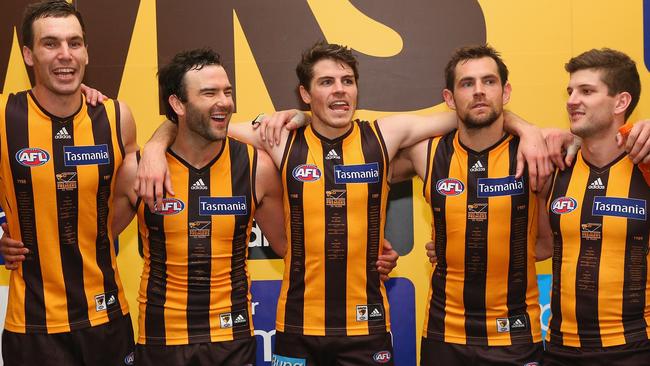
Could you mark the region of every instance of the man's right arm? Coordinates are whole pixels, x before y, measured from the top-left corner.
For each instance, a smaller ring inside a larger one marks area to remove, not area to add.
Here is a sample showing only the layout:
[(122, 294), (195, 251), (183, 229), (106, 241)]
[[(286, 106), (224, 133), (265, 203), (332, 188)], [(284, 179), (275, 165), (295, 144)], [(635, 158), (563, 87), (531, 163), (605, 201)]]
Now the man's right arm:
[(548, 179), (541, 190), (537, 195), (538, 220), (537, 225), (536, 256), (536, 261), (541, 261), (551, 257), (553, 253), (553, 235), (551, 227), (546, 204), (550, 193), (552, 179)]

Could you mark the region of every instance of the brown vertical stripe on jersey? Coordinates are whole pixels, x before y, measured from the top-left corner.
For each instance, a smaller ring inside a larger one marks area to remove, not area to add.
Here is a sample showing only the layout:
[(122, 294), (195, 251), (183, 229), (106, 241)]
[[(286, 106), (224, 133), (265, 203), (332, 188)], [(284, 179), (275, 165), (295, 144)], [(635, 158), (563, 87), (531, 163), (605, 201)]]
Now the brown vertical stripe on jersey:
[[(468, 344), (477, 345), (487, 345), (486, 304), (486, 288), (488, 223), (489, 217), (484, 220), (467, 220), (465, 235), (465, 272), (463, 295), (466, 312), (465, 317), (465, 330)], [(478, 197), (478, 179), (488, 177), (487, 153), (476, 153), (466, 148), (468, 155), (466, 170), (467, 174), (467, 180), (466, 193), (468, 206), (482, 206), (488, 204), (488, 197)], [(485, 170), (481, 172), (473, 172), (469, 170), (482, 159)]]
[[(290, 235), (290, 273), (283, 276), (288, 277), (290, 289), (287, 296), (284, 316), (285, 322), (290, 319), (292, 327), (302, 327), (304, 320), (305, 267), (305, 230), (304, 226), (305, 214), (303, 208), (303, 199), (302, 194), (288, 194)], [(290, 192), (302, 192), (304, 183), (293, 178), (292, 172), (293, 168), (305, 163), (309, 152), (304, 133), (305, 129), (299, 129), (293, 135), (294, 137), (291, 144), (287, 143), (291, 148), (286, 156), (284, 167), (287, 171), (285, 175), (285, 196)]]
[[(118, 290), (115, 280), (116, 274), (113, 268), (111, 251), (114, 250), (113, 239), (108, 235), (111, 230), (109, 220), (110, 214), (109, 210), (113, 183), (115, 178), (113, 172), (116, 171), (115, 160), (111, 158), (108, 164), (97, 165), (98, 175), (98, 182), (96, 199), (97, 213), (96, 262), (103, 276), (103, 286), (107, 301), (111, 294), (115, 296), (115, 304), (109, 305), (118, 310), (121, 306), (118, 294)], [(88, 112), (93, 122), (92, 127), (95, 146), (107, 145), (109, 156), (113, 157), (117, 156), (111, 135), (113, 136), (106, 109), (104, 104), (100, 104), (95, 107), (88, 106)], [(115, 108), (116, 128), (115, 133), (117, 137), (120, 156), (124, 157), (124, 151), (121, 141), (120, 128), (120, 114), (119, 103), (115, 102)], [(109, 319), (117, 319), (121, 313), (108, 310)]]
[[(256, 205), (252, 195), (255, 190), (253, 179), (255, 175), (256, 151), (253, 155), (253, 167), (247, 153), (247, 146), (243, 144), (237, 144), (229, 143), (231, 161), (230, 166), (239, 168), (233, 171), (231, 177), (232, 197), (243, 196), (249, 209), (246, 215), (235, 215), (235, 221), (232, 244), (231, 275), (231, 291), (232, 314), (244, 313), (248, 314), (248, 305), (247, 296), (249, 292), (248, 276), (246, 270), (246, 261), (248, 250), (248, 239), (250, 232), (246, 229), (251, 221), (251, 212)], [(252, 330), (251, 316), (244, 326), (235, 325), (236, 331), (233, 335), (234, 339), (250, 338), (250, 331), (246, 333), (240, 330), (245, 329)]]
[[(625, 339), (627, 343), (648, 339), (648, 333), (642, 331), (650, 326), (645, 316), (649, 307), (646, 301), (646, 294), (648, 287), (648, 246), (650, 242), (648, 226), (650, 220), (645, 221), (632, 219), (627, 219), (627, 236), (637, 236), (633, 242), (626, 242), (625, 253), (625, 266), (623, 288), (623, 304), (622, 315)], [(645, 196), (650, 198), (650, 188), (645, 182), (639, 167), (635, 166), (632, 173), (628, 197), (632, 197), (639, 192), (646, 192)], [(649, 207), (646, 200), (646, 216)]]
[(150, 211), (148, 206), (144, 205), (144, 221), (146, 225), (148, 233), (148, 245), (145, 250), (149, 255), (150, 263), (148, 267), (148, 280), (146, 288), (146, 298), (147, 304), (145, 312), (144, 323), (146, 340), (146, 344), (165, 344), (166, 330), (164, 312), (164, 305), (166, 301), (167, 281), (167, 271), (166, 238), (164, 221), (164, 216), (155, 214)]
[(35, 213), (31, 169), (18, 163), (16, 155), (23, 147), (29, 146), (27, 93), (22, 92), (8, 97), (6, 108), (5, 123), (8, 149), (7, 153), (13, 178), (17, 207), (9, 207), (5, 209), (8, 219), (11, 211), (15, 210), (19, 219), (20, 233), (13, 233), (16, 239), (18, 234), (29, 252), (21, 266), (22, 273), (25, 283), (24, 306), (26, 332), (33, 330), (42, 331), (46, 329), (45, 305), (43, 283), (38, 246), (37, 226), (35, 220)]
[[(378, 185), (368, 184), (367, 225), (366, 276), (366, 282), (367, 304), (383, 304), (383, 298), (380, 292), (380, 280), (376, 265), (378, 259), (380, 247), (384, 244), (381, 241), (383, 227), (382, 224), (382, 186)], [(374, 126), (377, 133), (378, 139), (368, 124), (359, 125), (362, 132), (362, 141), (361, 143), (363, 155), (366, 162), (372, 162), (379, 156), (383, 156), (384, 160), (379, 162), (379, 176), (384, 178), (388, 158), (387, 151), (377, 122), (375, 121)], [(370, 334), (376, 334), (383, 333), (386, 331), (381, 326), (386, 323), (384, 319), (371, 319), (368, 321)], [(386, 317), (386, 309), (383, 309), (384, 317)]]
[[(524, 194), (511, 196), (510, 235), (509, 246), (510, 252), (508, 274), (508, 293), (507, 298), (508, 316), (511, 317), (524, 315), (526, 317), (527, 327), (521, 330), (515, 329), (510, 330), (511, 336), (526, 337), (531, 344), (533, 342), (531, 321), (537, 321), (537, 319), (530, 319), (527, 313), (527, 307), (525, 302), (522, 303), (521, 299), (526, 299), (528, 283), (528, 234), (529, 210), (525, 209), (529, 203), (530, 196), (529, 192), (529, 179), (524, 179)], [(517, 148), (519, 144), (519, 138), (515, 137), (510, 141), (508, 150), (510, 163), (509, 170), (509, 174), (515, 177), (517, 164)], [(528, 172), (526, 171), (523, 176), (528, 178)]]
[(450, 166), (454, 152), (453, 143), (455, 132), (441, 138), (432, 152), (434, 139), (429, 141), (427, 168), (430, 174), (426, 178), (430, 183), (429, 195), (431, 200), (430, 205), (433, 209), (433, 224), (435, 248), (438, 259), (431, 280), (432, 295), (431, 299), (427, 329), (434, 340), (445, 341), (446, 294), (447, 267), (446, 258), (447, 241), (446, 204), (446, 196), (436, 193), (436, 185), (439, 179), (449, 178)]
[[(72, 330), (82, 329), (91, 325), (88, 319), (87, 300), (84, 291), (80, 291), (83, 287), (83, 263), (80, 251), (77, 244), (79, 240), (78, 235), (78, 188), (73, 189), (56, 189), (56, 199), (57, 219), (59, 234), (59, 247), (65, 284), (68, 315)], [(71, 119), (63, 120), (52, 119), (51, 123), (52, 133), (52, 160), (54, 164), (55, 175), (70, 175), (76, 178), (77, 172), (76, 166), (66, 166), (64, 159), (64, 151), (65, 140), (56, 138), (58, 131), (65, 127), (74, 142), (74, 131)]]
[[(563, 338), (560, 326), (562, 322), (562, 315), (561, 308), (563, 300), (561, 294), (562, 293), (561, 284), (563, 269), (562, 263), (563, 249), (563, 243), (562, 236), (556, 234), (560, 229), (560, 215), (549, 215), (549, 222), (554, 233), (553, 244), (552, 267), (552, 278), (551, 309), (551, 315), (549, 323), (549, 328), (557, 329), (557, 332), (549, 332), (551, 342), (557, 344), (563, 344)], [(559, 169), (555, 174), (552, 188), (553, 196), (549, 198), (549, 208), (553, 203), (554, 197), (566, 197), (571, 175), (575, 165), (566, 168), (566, 174), (560, 174)]]

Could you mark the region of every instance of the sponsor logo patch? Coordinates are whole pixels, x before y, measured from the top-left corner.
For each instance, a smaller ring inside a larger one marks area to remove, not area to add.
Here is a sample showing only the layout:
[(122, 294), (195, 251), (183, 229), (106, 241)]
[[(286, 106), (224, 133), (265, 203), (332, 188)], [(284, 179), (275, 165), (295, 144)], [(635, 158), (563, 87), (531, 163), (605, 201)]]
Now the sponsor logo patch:
[(99, 294), (94, 297), (96, 306), (96, 311), (104, 311), (107, 309), (107, 305), (105, 299), (105, 294)]
[(385, 351), (380, 351), (374, 354), (373, 356), (373, 360), (378, 363), (387, 363), (391, 361), (392, 356), (390, 351), (384, 350)]
[(233, 326), (233, 321), (231, 313), (222, 313), (224, 314), (219, 314), (220, 320), (220, 328), (232, 328)]
[(293, 169), (292, 174), (295, 179), (302, 182), (312, 182), (316, 181), (320, 179), (322, 175), (320, 169), (316, 165), (310, 164), (305, 164), (297, 166)]
[(110, 163), (108, 147), (105, 143), (101, 145), (81, 146), (64, 146), (64, 166), (70, 166), (95, 165), (105, 165)]
[(195, 238), (208, 238), (211, 234), (211, 221), (193, 221), (189, 223), (189, 233), (190, 237)]
[(467, 219), (476, 222), (482, 222), (487, 220), (487, 204), (483, 203), (476, 203), (468, 205), (467, 214)]
[(524, 183), (522, 178), (517, 178), (513, 175), (500, 178), (478, 178), (477, 195), (479, 197), (511, 196), (524, 194)]
[(510, 332), (510, 326), (509, 319), (507, 318), (497, 318), (496, 321), (497, 328), (497, 332), (500, 333)]
[(332, 207), (339, 208), (346, 206), (346, 190), (342, 189), (334, 189), (324, 192), (326, 193), (325, 198), (325, 202), (328, 207)]
[(55, 138), (56, 140), (67, 139), (71, 139), (71, 137), (65, 127), (63, 127), (56, 133)]
[(383, 306), (380, 304), (369, 304), (368, 307), (369, 316), (369, 320), (382, 320), (384, 319), (384, 315)]
[(585, 224), (581, 224), (581, 238), (587, 240), (600, 240), (601, 238), (601, 229), (602, 225), (601, 224), (591, 223), (587, 223)]
[(576, 200), (570, 197), (560, 197), (556, 199), (551, 203), (551, 211), (556, 214), (566, 214), (571, 212), (575, 210), (578, 205)]
[(274, 354), (272, 356), (271, 365), (274, 366), (307, 366), (306, 359), (281, 356)]
[(592, 209), (592, 215), (597, 216), (612, 216), (640, 220), (646, 220), (647, 216), (646, 211), (646, 201), (639, 199), (598, 196), (594, 198)]
[(486, 170), (480, 160), (479, 160), (470, 168), (470, 172), (483, 172)]
[(164, 198), (155, 204), (155, 213), (159, 215), (174, 215), (180, 213), (185, 207), (184, 202), (178, 199), (174, 198)]
[(59, 173), (55, 175), (56, 179), (56, 189), (63, 191), (69, 191), (77, 189), (77, 172), (62, 172), (64, 173)]
[(605, 189), (605, 186), (604, 186), (601, 178), (599, 177), (591, 183), (589, 184), (588, 189), (595, 190), (600, 190)]
[(199, 215), (203, 216), (220, 215), (246, 215), (248, 211), (248, 208), (246, 204), (246, 196), (224, 197), (208, 197), (204, 196), (199, 198)]
[(361, 183), (375, 183), (379, 182), (379, 166), (377, 162), (372, 163), (355, 165), (336, 165), (334, 168), (334, 176), (336, 184)]
[(201, 177), (191, 186), (191, 190), (207, 190), (208, 188), (205, 184)]
[(325, 158), (327, 160), (338, 160), (342, 159), (340, 157), (334, 149), (331, 149), (328, 153)]
[(461, 194), (464, 192), (465, 186), (460, 180), (452, 178), (444, 178), (446, 179), (441, 179), (436, 182), (436, 191), (440, 194), (446, 196), (456, 196)]
[(17, 162), (24, 166), (29, 167), (35, 167), (40, 166), (46, 163), (50, 160), (50, 156), (48, 152), (42, 149), (38, 148), (25, 148), (18, 151), (15, 156)]

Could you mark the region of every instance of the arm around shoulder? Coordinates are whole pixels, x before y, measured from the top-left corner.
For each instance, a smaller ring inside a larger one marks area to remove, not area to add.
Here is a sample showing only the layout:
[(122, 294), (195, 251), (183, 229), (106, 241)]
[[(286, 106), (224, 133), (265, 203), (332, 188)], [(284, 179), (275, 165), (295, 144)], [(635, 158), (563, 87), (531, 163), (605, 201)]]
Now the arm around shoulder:
[(255, 215), (255, 219), (265, 237), (267, 238), (274, 252), (283, 258), (286, 253), (287, 247), (287, 239), (285, 229), (283, 205), (283, 190), (279, 174), (268, 154), (263, 151), (258, 150), (255, 184), (256, 195), (258, 200), (258, 206)]
[(137, 143), (136, 132), (136, 127), (133, 115), (130, 109), (126, 103), (120, 101), (116, 101), (119, 103), (120, 115), (120, 129), (122, 142), (126, 153), (130, 153), (139, 150), (139, 147)]

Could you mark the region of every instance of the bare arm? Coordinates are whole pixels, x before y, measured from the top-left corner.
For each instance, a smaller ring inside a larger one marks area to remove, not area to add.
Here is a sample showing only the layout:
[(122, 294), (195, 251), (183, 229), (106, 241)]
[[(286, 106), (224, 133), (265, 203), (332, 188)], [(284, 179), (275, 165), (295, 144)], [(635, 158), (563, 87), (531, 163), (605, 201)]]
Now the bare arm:
[(401, 150), (391, 162), (391, 183), (395, 183), (412, 179), (416, 174), (423, 180), (426, 173), (427, 160), (427, 151), (429, 140), (423, 140), (414, 145)]
[(136, 132), (136, 127), (134, 119), (131, 111), (129, 107), (124, 103), (118, 101), (120, 110), (120, 128), (122, 141), (126, 154), (134, 152), (140, 149), (137, 143)]
[(134, 152), (126, 156), (117, 173), (113, 202), (113, 219), (111, 228), (113, 235), (117, 236), (130, 224), (136, 212), (135, 205), (137, 201), (137, 197), (132, 188), (136, 176), (137, 164), (136, 153)]
[(286, 253), (287, 247), (287, 239), (285, 230), (283, 206), (283, 189), (280, 180), (279, 174), (269, 156), (263, 151), (258, 150), (258, 155), (255, 185), (256, 194), (259, 202), (255, 215), (255, 219), (264, 235), (269, 241), (271, 247), (276, 254), (283, 258)]
[(553, 253), (553, 235), (549, 219), (546, 203), (550, 193), (551, 179), (549, 179), (537, 196), (538, 216), (538, 226), (536, 246), (536, 260), (541, 261), (551, 257)]

